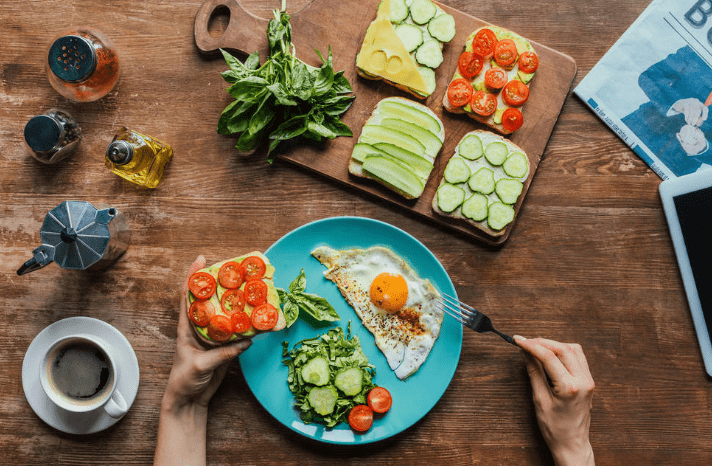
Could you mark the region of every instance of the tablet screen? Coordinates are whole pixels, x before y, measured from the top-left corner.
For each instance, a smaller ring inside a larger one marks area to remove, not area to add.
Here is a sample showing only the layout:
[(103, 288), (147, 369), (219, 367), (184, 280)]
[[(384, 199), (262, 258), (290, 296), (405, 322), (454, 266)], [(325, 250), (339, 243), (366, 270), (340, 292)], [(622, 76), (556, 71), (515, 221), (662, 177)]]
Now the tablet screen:
[(674, 203), (690, 263), (696, 287), (708, 332), (712, 336), (712, 187), (692, 192), (678, 195), (673, 197)]

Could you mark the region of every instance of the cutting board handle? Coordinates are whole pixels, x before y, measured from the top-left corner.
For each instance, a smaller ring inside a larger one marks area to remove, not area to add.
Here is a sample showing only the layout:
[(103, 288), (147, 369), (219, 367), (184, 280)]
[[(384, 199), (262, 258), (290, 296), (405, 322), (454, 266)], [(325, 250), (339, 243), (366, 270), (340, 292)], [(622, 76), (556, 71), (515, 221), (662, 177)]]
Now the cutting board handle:
[[(236, 0), (205, 0), (198, 9), (195, 20), (194, 29), (195, 42), (201, 53), (208, 54), (216, 53), (220, 48), (236, 50), (248, 54), (258, 50), (263, 58), (268, 54), (268, 45), (266, 37), (266, 32), (269, 21), (254, 16), (242, 8)], [(227, 8), (229, 12), (229, 22), (224, 32), (219, 37), (213, 37), (209, 31), (209, 22), (219, 8)]]

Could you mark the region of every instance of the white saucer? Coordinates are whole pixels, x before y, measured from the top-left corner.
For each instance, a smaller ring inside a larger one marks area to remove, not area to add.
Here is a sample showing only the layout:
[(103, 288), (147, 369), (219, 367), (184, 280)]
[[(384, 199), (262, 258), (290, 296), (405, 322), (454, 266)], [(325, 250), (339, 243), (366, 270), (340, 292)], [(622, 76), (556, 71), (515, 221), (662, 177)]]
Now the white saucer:
[(110, 416), (101, 408), (85, 413), (72, 413), (61, 408), (52, 403), (43, 390), (40, 381), (38, 364), (41, 364), (43, 354), (50, 342), (60, 337), (81, 331), (100, 337), (109, 345), (116, 347), (117, 360), (120, 376), (117, 388), (123, 396), (129, 408), (133, 404), (138, 390), (139, 380), (139, 367), (137, 358), (129, 342), (122, 333), (106, 322), (88, 317), (73, 317), (61, 320), (50, 325), (41, 331), (34, 339), (27, 350), (22, 366), (22, 382), (25, 395), (33, 411), (46, 423), (60, 431), (73, 434), (89, 434), (101, 431), (113, 425), (120, 420)]

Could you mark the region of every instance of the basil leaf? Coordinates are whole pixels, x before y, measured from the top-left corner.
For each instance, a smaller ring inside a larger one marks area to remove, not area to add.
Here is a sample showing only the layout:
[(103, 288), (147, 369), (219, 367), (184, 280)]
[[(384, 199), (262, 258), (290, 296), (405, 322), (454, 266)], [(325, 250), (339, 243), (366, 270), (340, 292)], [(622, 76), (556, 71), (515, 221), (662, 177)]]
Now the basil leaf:
[(288, 300), (284, 305), (282, 309), (285, 316), (286, 322), (286, 326), (289, 327), (298, 319), (300, 309), (298, 305)]
[(226, 51), (220, 48), (220, 50), (227, 64), (231, 70), (238, 71), (245, 70), (245, 67), (241, 61)]
[(244, 64), (244, 67), (250, 70), (257, 70), (259, 67), (260, 62), (259, 57), (259, 52), (255, 51), (247, 58)]
[(304, 269), (301, 269), (300, 275), (290, 284), (289, 289), (289, 293), (302, 292), (306, 289), (306, 278), (305, 274)]
[(339, 321), (340, 317), (334, 308), (330, 305), (326, 299), (316, 295), (307, 293), (298, 292), (293, 294), (299, 306), (300, 310), (306, 312), (319, 321)]
[(266, 92), (264, 97), (260, 103), (257, 109), (250, 119), (247, 131), (251, 134), (255, 134), (265, 129), (275, 116), (272, 106), (270, 102), (273, 97), (271, 93)]

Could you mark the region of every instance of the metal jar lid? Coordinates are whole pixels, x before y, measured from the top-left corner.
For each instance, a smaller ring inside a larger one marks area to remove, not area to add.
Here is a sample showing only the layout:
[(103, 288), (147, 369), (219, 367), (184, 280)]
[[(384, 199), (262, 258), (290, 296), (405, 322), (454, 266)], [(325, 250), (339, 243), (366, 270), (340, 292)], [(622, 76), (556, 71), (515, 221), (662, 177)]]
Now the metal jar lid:
[(134, 153), (133, 146), (128, 142), (121, 140), (115, 140), (107, 146), (106, 157), (112, 162), (117, 165), (124, 165), (132, 160)]
[(63, 139), (65, 134), (63, 125), (56, 119), (48, 115), (38, 115), (29, 120), (24, 129), (24, 137), (29, 147), (34, 151), (38, 153), (43, 153), (48, 152), (56, 148)]
[(53, 43), (49, 50), (48, 57), (49, 65), (52, 72), (61, 79), (68, 82), (79, 82), (87, 78), (94, 70), (96, 66), (96, 52), (92, 43), (87, 39), (83, 37), (74, 35), (67, 35), (59, 38)]

